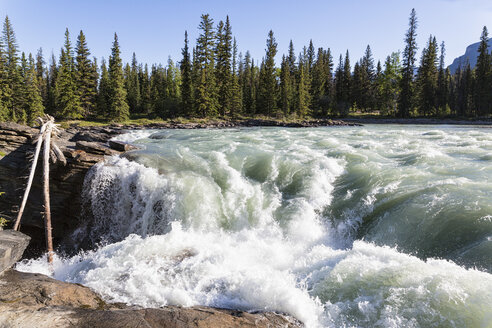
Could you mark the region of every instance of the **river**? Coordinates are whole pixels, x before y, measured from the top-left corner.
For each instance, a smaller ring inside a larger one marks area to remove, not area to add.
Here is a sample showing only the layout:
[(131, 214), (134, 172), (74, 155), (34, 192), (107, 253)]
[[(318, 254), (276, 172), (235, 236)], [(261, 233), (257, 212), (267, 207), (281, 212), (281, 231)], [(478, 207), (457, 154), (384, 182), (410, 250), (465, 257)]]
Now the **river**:
[[(186, 306), (203, 305), (254, 311), (278, 311), (292, 315), (310, 327), (492, 327), (492, 129), (485, 127), (369, 125), (364, 127), (284, 128), (248, 128), (217, 130), (143, 130), (116, 137), (143, 147), (120, 157), (112, 157), (94, 167), (85, 179), (84, 194), (87, 209), (95, 219), (73, 235), (75, 239), (83, 235), (99, 245), (96, 249), (69, 257), (56, 257), (54, 266), (56, 279), (84, 284), (101, 293), (106, 300), (151, 307), (174, 304)], [(44, 258), (19, 263), (17, 270), (50, 273)]]

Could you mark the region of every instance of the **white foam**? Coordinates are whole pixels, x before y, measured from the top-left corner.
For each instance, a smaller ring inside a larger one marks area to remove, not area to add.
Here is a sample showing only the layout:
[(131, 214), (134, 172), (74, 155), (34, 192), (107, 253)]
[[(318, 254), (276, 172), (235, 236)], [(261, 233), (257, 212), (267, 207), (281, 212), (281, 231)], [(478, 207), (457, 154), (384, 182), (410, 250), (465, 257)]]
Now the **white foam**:
[[(377, 134), (370, 128), (362, 130), (266, 130), (176, 132), (166, 140), (147, 140), (154, 148), (165, 147), (162, 158), (145, 154), (133, 161), (115, 157), (95, 166), (86, 179), (85, 197), (96, 220), (80, 230), (80, 234), (89, 233), (96, 240), (102, 239), (111, 242), (95, 250), (67, 258), (55, 257), (54, 276), (58, 279), (85, 284), (103, 295), (106, 300), (151, 307), (173, 304), (186, 306), (203, 305), (255, 311), (280, 311), (291, 315), (304, 322), (307, 327), (421, 327), (432, 326), (455, 327), (485, 327), (492, 319), (492, 275), (475, 270), (468, 270), (450, 262), (434, 259), (422, 260), (392, 248), (353, 239), (366, 216), (392, 202), (399, 206), (423, 186), (446, 188), (446, 195), (455, 191), (456, 186), (480, 188), (485, 173), (472, 169), (467, 177), (458, 177), (439, 161), (450, 161), (457, 168), (465, 167), (468, 162), (447, 155), (447, 146), (429, 144), (446, 139), (447, 132), (433, 131), (422, 140), (423, 131), (378, 130)], [(18, 270), (51, 274), (44, 258), (18, 263)], [(336, 187), (343, 188), (337, 200), (349, 204), (339, 210), (340, 217), (334, 218), (324, 213), (333, 207)], [(438, 194), (424, 200), (440, 211), (443, 202)], [(414, 164), (400, 166), (401, 155), (418, 157)], [(131, 135), (127, 140), (136, 140), (149, 135), (144, 133)], [(481, 214), (479, 222), (490, 223), (490, 215)], [(393, 226), (398, 227), (401, 217), (391, 217)], [(381, 212), (379, 219), (391, 214), (389, 208)], [(472, 210), (480, 211), (482, 204), (477, 201)], [(433, 210), (427, 206), (417, 213)], [(374, 143), (367, 138), (381, 138)]]

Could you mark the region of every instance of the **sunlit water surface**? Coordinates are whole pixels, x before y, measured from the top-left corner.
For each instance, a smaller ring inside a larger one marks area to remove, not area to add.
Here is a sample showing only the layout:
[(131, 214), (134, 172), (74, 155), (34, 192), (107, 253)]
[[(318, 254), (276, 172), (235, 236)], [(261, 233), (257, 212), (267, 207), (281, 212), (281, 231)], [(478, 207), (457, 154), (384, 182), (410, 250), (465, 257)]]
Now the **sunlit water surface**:
[[(117, 137), (142, 146), (142, 150), (127, 153), (125, 158), (114, 157), (92, 168), (85, 181), (85, 203), (95, 220), (77, 230), (74, 238), (88, 237), (101, 247), (72, 257), (56, 258), (54, 267), (57, 279), (85, 284), (103, 295), (107, 300), (152, 307), (176, 304), (185, 306), (204, 305), (255, 311), (277, 311), (292, 315), (309, 327), (492, 327), (492, 148), (492, 129), (475, 127), (383, 125), (378, 126), (303, 129), (257, 128), (218, 130), (187, 130), (139, 131)], [(18, 264), (18, 270), (50, 273), (44, 258)]]

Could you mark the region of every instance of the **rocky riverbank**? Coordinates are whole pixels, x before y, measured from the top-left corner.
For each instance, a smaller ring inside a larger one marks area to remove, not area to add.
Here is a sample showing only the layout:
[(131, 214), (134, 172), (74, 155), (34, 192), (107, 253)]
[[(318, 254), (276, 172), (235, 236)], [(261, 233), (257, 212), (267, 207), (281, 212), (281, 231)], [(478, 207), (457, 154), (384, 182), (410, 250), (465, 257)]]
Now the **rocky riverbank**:
[(272, 312), (249, 313), (247, 312), (198, 306), (186, 308), (174, 306), (168, 306), (160, 308), (145, 308), (133, 307), (118, 303), (107, 303), (96, 293), (89, 288), (78, 284), (68, 283), (56, 280), (41, 274), (19, 272), (9, 268), (20, 259), (24, 250), (29, 242), (29, 237), (17, 231), (8, 230), (0, 232), (0, 327), (6, 328), (79, 327), (99, 327), (103, 328), (120, 327), (167, 327), (172, 328), (199, 327), (300, 327), (301, 323), (288, 316)]
[[(131, 307), (121, 304), (108, 304), (87, 287), (61, 282), (39, 274), (21, 273), (11, 269), (0, 274), (0, 327), (119, 327), (123, 326), (142, 327), (292, 327), (301, 325), (294, 319), (275, 313), (249, 313), (240, 311), (202, 307), (183, 308), (172, 306), (156, 309), (146, 309)], [(61, 129), (61, 133), (55, 141), (67, 158), (67, 164), (55, 163), (50, 166), (50, 185), (53, 234), (55, 246), (59, 252), (76, 252), (79, 245), (74, 245), (71, 234), (82, 222), (91, 219), (83, 215), (81, 194), (85, 175), (92, 166), (110, 155), (117, 155), (132, 149), (131, 145), (109, 140), (124, 131), (146, 128), (159, 129), (193, 129), (249, 127), (257, 126), (270, 127), (307, 127), (357, 125), (340, 121), (324, 120), (297, 122), (284, 122), (272, 120), (243, 120), (226, 122), (188, 123), (171, 122), (143, 125), (113, 125), (101, 127), (84, 127), (73, 125), (66, 129)], [(38, 129), (12, 123), (0, 123), (0, 191), (6, 192), (0, 199), (1, 214), (13, 224), (23, 195)], [(45, 251), (41, 171), (38, 167), (27, 205), (23, 216), (20, 230), (32, 238), (24, 257), (38, 256)], [(3, 234), (4, 240), (2, 256), (3, 270), (19, 260), (30, 238), (11, 231)], [(9, 239), (11, 234), (20, 241), (16, 244)], [(93, 245), (81, 245), (89, 248)]]
[[(336, 120), (319, 120), (292, 122), (286, 122), (271, 120), (250, 119), (233, 121), (209, 121), (205, 123), (181, 123), (177, 122), (155, 123), (144, 125), (126, 125), (116, 124), (100, 127), (95, 126), (85, 127), (72, 125), (66, 129), (62, 129), (59, 138), (55, 141), (60, 147), (67, 159), (67, 165), (55, 164), (50, 167), (51, 206), (53, 225), (53, 234), (55, 247), (62, 245), (65, 252), (71, 252), (75, 251), (71, 234), (86, 217), (82, 217), (82, 203), (81, 196), (84, 178), (87, 171), (106, 156), (120, 154), (131, 149), (130, 145), (108, 141), (113, 137), (128, 130), (149, 128), (156, 129), (193, 129), (251, 127), (255, 126), (272, 127), (308, 127), (358, 125)], [(0, 191), (6, 192), (0, 199), (1, 215), (12, 222), (15, 218), (22, 198), (30, 165), (30, 157), (34, 149), (33, 141), (39, 130), (14, 123), (0, 123)], [(38, 169), (24, 214), (22, 221), (21, 230), (33, 239), (26, 252), (27, 257), (38, 256), (44, 249), (43, 205), (41, 182), (41, 170)], [(92, 245), (80, 245), (88, 247)]]
[(76, 327), (101, 328), (124, 327), (146, 328), (157, 327), (179, 328), (192, 327), (208, 327), (212, 328), (227, 327), (300, 327), (301, 323), (290, 317), (273, 312), (251, 313), (240, 311), (197, 306), (186, 308), (175, 306), (168, 306), (160, 308), (144, 308), (132, 307), (121, 304), (106, 303), (101, 297), (90, 289), (81, 285), (62, 282), (40, 274), (24, 273), (13, 270), (9, 270), (0, 275), (0, 327), (8, 328)]

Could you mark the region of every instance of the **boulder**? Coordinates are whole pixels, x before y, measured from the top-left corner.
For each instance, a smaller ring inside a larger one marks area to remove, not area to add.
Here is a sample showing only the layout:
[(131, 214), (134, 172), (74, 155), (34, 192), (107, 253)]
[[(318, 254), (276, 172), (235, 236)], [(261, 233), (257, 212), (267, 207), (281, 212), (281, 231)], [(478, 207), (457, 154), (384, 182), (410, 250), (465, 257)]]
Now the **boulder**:
[(25, 250), (28, 245), (31, 238), (28, 236), (20, 232), (12, 230), (0, 230), (0, 273), (8, 269), (13, 266), (16, 262), (20, 260)]
[(124, 142), (119, 141), (109, 140), (108, 145), (109, 143), (109, 147), (113, 149), (121, 152), (125, 152), (131, 150), (139, 148), (137, 147), (132, 145)]

